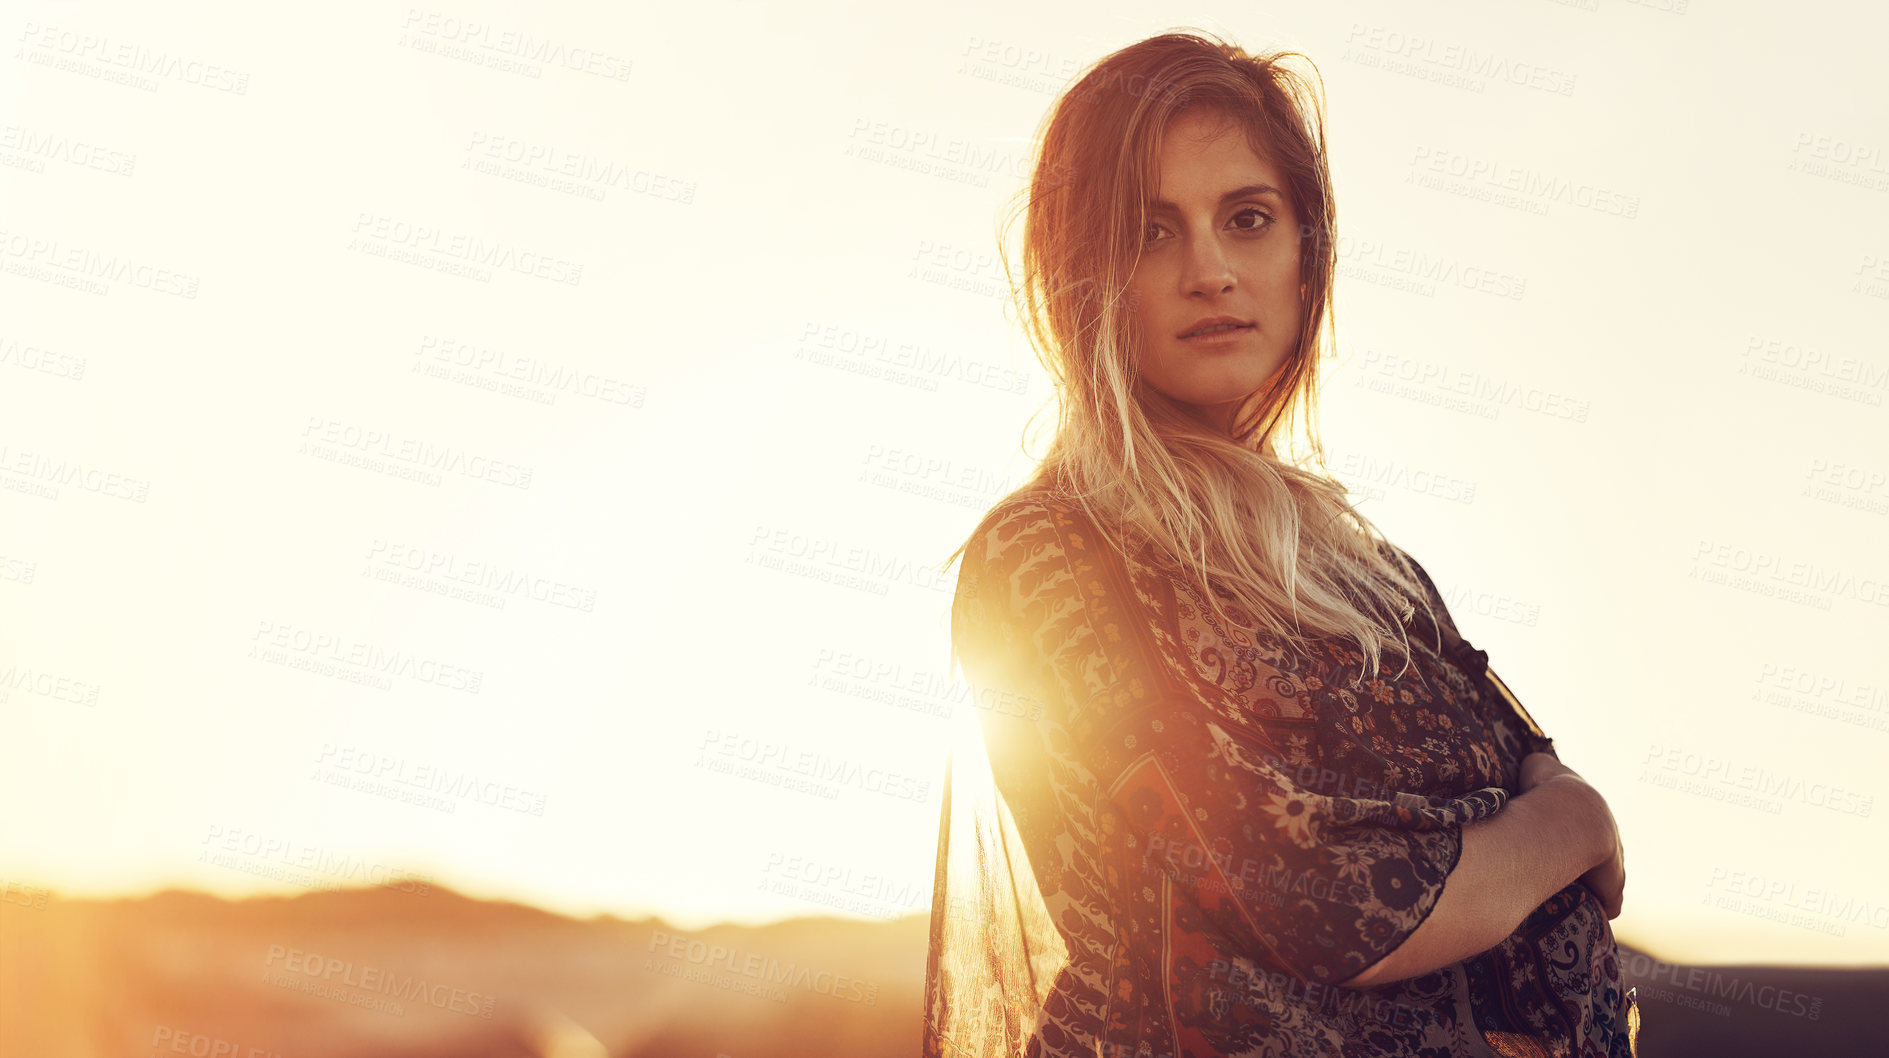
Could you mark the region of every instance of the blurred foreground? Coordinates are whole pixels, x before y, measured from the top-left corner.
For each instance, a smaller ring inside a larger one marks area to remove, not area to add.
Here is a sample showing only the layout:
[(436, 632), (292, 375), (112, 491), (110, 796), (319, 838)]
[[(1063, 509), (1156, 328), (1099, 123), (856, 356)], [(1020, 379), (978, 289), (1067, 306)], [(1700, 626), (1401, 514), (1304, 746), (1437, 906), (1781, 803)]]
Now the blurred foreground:
[[(14, 885), (0, 904), (0, 1058), (122, 1058), (181, 1054), (209, 1058), (637, 1058), (645, 1056), (894, 1058), (916, 1054), (928, 920), (921, 914), (886, 923), (811, 917), (763, 927), (722, 926), (687, 933), (650, 920), (573, 919), (515, 904), (476, 901), (420, 882), (396, 886), (233, 901), (182, 891), (123, 901), (65, 900)], [(1628, 980), (1640, 988), (1643, 1058), (1793, 1054), (1864, 1055), (1889, 1053), (1889, 969), (1675, 966), (1622, 946)]]

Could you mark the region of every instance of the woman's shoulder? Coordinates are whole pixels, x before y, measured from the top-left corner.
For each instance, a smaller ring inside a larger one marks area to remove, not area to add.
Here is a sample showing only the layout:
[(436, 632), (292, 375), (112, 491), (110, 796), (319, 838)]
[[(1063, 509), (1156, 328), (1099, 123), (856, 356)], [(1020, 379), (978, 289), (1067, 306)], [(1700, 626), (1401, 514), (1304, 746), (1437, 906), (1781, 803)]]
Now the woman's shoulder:
[(1434, 608), (1445, 608), (1441, 592), (1429, 573), (1416, 557), (1407, 550), (1387, 540), (1380, 540), (1377, 545), (1380, 551), (1389, 561), (1396, 563), (1401, 559), (1420, 586), (1429, 605)]
[(1053, 482), (1040, 479), (1033, 479), (1002, 497), (987, 510), (971, 533), (970, 542), (990, 544), (1000, 543), (1030, 529), (1046, 529), (1082, 516), (1080, 506)]
[(957, 606), (961, 609), (974, 601), (999, 600), (998, 605), (1018, 606), (1044, 602), (1042, 596), (1063, 592), (1081, 593), (1070, 582), (1101, 557), (1091, 553), (1097, 544), (1082, 504), (1052, 483), (1034, 479), (1004, 496), (985, 512), (964, 543), (959, 573)]

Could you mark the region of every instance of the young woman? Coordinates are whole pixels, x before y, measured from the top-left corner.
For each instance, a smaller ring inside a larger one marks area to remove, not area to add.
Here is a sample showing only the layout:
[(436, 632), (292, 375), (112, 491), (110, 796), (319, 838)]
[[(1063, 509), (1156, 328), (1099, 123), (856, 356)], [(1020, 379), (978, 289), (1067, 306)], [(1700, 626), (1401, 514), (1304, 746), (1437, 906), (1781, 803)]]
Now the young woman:
[(1203, 35), (1168, 34), (1134, 44), (1095, 65), (1057, 101), (1043, 130), (1028, 198), (1018, 303), (1029, 335), (1060, 388), (1058, 432), (1034, 480), (995, 505), (965, 542), (952, 617), (953, 654), (975, 686), (987, 761), (958, 757), (947, 777), (927, 969), (924, 1054), (935, 1056), (1492, 1055), (1631, 1056), (1638, 1020), (1611, 933), (1625, 881), (1619, 837), (1605, 799), (1554, 756), (1553, 746), (1456, 629), (1430, 576), (1349, 505), (1341, 485), (1278, 454), (1292, 411), (1305, 411), (1311, 455), (1323, 463), (1310, 417), (1336, 259), (1320, 96), (1283, 53), (1256, 56)]

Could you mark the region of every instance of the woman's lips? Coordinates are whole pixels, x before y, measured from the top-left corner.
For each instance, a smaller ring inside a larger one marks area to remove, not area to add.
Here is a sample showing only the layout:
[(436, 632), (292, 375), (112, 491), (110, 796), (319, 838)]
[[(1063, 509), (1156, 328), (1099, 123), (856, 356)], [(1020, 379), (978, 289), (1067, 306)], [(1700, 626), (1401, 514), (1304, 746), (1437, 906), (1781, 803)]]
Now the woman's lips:
[(1219, 345), (1237, 342), (1254, 330), (1254, 325), (1245, 325), (1213, 328), (1204, 332), (1181, 338), (1181, 340), (1194, 344), (1211, 345)]

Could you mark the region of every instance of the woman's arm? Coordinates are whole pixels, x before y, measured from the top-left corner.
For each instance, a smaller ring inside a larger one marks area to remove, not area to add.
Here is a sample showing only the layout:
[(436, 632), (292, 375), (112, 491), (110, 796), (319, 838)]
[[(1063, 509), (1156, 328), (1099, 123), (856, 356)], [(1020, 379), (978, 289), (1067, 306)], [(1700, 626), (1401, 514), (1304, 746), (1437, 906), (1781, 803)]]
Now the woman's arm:
[[(1527, 915), (1566, 885), (1618, 862), (1618, 835), (1612, 815), (1601, 795), (1577, 775), (1557, 763), (1554, 771), (1513, 799), (1496, 815), (1463, 827), (1461, 855), (1431, 913), (1400, 947), (1342, 984), (1348, 988), (1367, 988), (1423, 974), (1489, 950), (1511, 934)], [(1601, 895), (1617, 915), (1618, 891)]]

